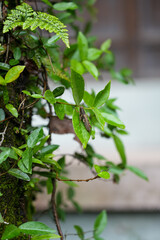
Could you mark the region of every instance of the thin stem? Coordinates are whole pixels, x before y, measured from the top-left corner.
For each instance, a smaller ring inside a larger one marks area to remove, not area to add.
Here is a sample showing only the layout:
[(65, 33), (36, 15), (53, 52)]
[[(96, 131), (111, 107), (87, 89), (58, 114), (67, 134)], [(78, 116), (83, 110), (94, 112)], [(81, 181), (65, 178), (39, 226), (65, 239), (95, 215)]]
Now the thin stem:
[(62, 231), (60, 225), (58, 216), (56, 206), (55, 196), (56, 192), (56, 179), (54, 178), (53, 177), (52, 182), (53, 188), (51, 200), (52, 205), (52, 209), (54, 218), (58, 232), (61, 237), (61, 240), (64, 240)]
[(8, 121), (4, 130), (1, 134), (0, 132), (0, 135), (2, 135), (0, 143), (0, 147), (1, 146), (4, 140), (4, 137), (6, 133), (8, 127), (9, 121)]
[(97, 174), (95, 177), (86, 179), (62, 179), (58, 177), (55, 178), (59, 181), (67, 181), (80, 182), (88, 182), (94, 180), (98, 178), (100, 178)]

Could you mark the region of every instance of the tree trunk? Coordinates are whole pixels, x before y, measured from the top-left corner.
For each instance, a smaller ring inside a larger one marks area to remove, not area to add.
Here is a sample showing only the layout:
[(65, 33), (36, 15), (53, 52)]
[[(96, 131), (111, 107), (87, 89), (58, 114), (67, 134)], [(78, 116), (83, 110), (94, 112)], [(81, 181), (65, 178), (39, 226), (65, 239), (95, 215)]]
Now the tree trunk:
[[(18, 226), (27, 220), (27, 214), (26, 210), (27, 206), (27, 201), (26, 201), (28, 194), (29, 190), (27, 190), (27, 182), (21, 180), (8, 174), (7, 171), (11, 168), (17, 168), (17, 160), (9, 159), (0, 165), (0, 194), (1, 192), (0, 201), (0, 212), (5, 222)], [(0, 123), (0, 133), (4, 132), (5, 127), (6, 131), (4, 135), (4, 139), (1, 146), (3, 147), (7, 147), (11, 148), (13, 146), (18, 147), (24, 143), (24, 137), (20, 134), (19, 134), (17, 130), (22, 122), (22, 117), (20, 112), (18, 119), (12, 118), (6, 121)], [(17, 109), (21, 102), (20, 93), (20, 84), (21, 78), (13, 83), (9, 84), (9, 90), (7, 85), (9, 96), (9, 102), (7, 103), (13, 104)], [(0, 107), (4, 110), (6, 114), (6, 118), (11, 116), (5, 107), (2, 95), (0, 98)], [(9, 2), (8, 8), (12, 9), (14, 7), (19, 4), (19, 0), (13, 0)], [(0, 41), (2, 45), (7, 43), (6, 41), (7, 37), (3, 35), (2, 29), (0, 29), (0, 34), (1, 38)], [(0, 240), (5, 228), (5, 224), (0, 224)], [(29, 239), (28, 236), (23, 235), (13, 239), (20, 240)], [(1, 12), (6, 12), (2, 1), (0, 4)], [(25, 116), (23, 116), (24, 123), (23, 128), (25, 128), (25, 124), (28, 122), (28, 118)], [(4, 62), (6, 60), (1, 57), (0, 62)], [(2, 91), (4, 87), (0, 86), (0, 91)], [(2, 139), (2, 134), (0, 136), (0, 143)]]

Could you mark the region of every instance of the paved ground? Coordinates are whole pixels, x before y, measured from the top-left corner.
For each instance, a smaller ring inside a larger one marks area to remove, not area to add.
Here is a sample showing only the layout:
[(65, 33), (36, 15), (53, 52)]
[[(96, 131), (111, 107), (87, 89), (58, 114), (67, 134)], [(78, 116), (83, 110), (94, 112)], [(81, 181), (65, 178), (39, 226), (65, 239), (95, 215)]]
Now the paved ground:
[[(160, 213), (108, 213), (108, 222), (107, 226), (105, 230), (101, 236), (106, 240), (160, 240)], [(94, 221), (97, 215), (98, 214), (92, 213), (79, 215), (75, 214), (67, 214), (67, 218), (65, 223), (62, 223), (63, 232), (66, 234), (75, 233), (73, 225), (79, 225), (85, 230), (83, 231), (88, 231), (93, 229)], [(53, 221), (49, 215), (50, 214), (46, 214), (38, 218), (38, 219), (46, 224), (51, 227), (55, 228)], [(68, 235), (65, 240), (78, 240), (79, 238), (74, 235)], [(85, 236), (87, 237), (91, 236), (91, 233)]]

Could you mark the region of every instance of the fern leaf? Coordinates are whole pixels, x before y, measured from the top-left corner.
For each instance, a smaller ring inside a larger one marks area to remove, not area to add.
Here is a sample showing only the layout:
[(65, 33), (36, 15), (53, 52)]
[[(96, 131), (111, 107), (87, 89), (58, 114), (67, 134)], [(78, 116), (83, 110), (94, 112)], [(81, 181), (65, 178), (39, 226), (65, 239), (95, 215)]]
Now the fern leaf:
[(26, 3), (22, 3), (22, 4), (17, 6), (15, 10), (11, 10), (11, 12), (4, 23), (3, 33), (5, 33), (12, 29), (16, 28), (16, 27), (20, 26), (24, 29), (30, 28), (32, 31), (39, 27), (40, 29), (44, 29), (50, 32), (50, 33), (53, 32), (57, 34), (62, 40), (66, 45), (68, 48), (69, 46), (69, 42), (67, 30), (65, 25), (56, 17), (46, 13), (42, 12), (37, 12), (33, 11), (32, 7)]
[(69, 43), (67, 30), (65, 25), (60, 21), (56, 17), (46, 13), (40, 12), (39, 12), (34, 16), (34, 20), (33, 18), (28, 18), (23, 25), (23, 29), (26, 29), (30, 27), (32, 31), (36, 29), (38, 26), (40, 29), (44, 29), (50, 32), (55, 32), (62, 40), (66, 45), (68, 47), (69, 47)]
[(18, 5), (16, 8), (16, 9), (13, 10), (12, 9), (10, 14), (8, 14), (6, 21), (4, 23), (3, 33), (5, 33), (12, 29), (13, 29), (19, 26), (23, 26), (24, 23), (26, 19), (30, 17), (35, 15), (35, 13), (30, 5), (26, 4), (27, 3), (22, 3), (22, 5)]

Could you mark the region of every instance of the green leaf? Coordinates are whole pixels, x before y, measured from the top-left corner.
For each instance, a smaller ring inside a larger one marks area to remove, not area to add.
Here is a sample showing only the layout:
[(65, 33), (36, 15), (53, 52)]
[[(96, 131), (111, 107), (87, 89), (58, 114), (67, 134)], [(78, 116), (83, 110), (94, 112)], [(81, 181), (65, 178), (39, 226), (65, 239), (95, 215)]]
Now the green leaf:
[(43, 155), (51, 153), (60, 147), (58, 146), (60, 145), (47, 145), (49, 146), (44, 146), (41, 151), (42, 156)]
[(72, 200), (74, 197), (75, 196), (75, 192), (73, 188), (69, 187), (67, 192), (67, 196), (69, 200)]
[(110, 48), (111, 44), (111, 39), (106, 40), (104, 43), (102, 43), (101, 47), (100, 47), (102, 51), (107, 53), (109, 48)]
[(124, 135), (128, 135), (129, 133), (127, 131), (119, 129), (118, 129), (115, 131), (119, 134)]
[(10, 169), (8, 172), (10, 175), (16, 176), (15, 177), (26, 181), (30, 181), (30, 179), (28, 175), (20, 170), (15, 168)]
[(3, 121), (5, 118), (5, 113), (3, 109), (1, 107), (0, 110), (0, 121)]
[(42, 149), (45, 143), (46, 143), (50, 136), (48, 135), (49, 136), (45, 136), (41, 141), (40, 139), (40, 143), (34, 147), (33, 152), (33, 154), (37, 153), (40, 149)]
[(111, 172), (111, 173), (119, 175), (122, 174), (122, 173), (124, 170), (116, 166), (111, 166), (113, 167), (109, 168), (109, 172)]
[(102, 115), (107, 123), (114, 126), (118, 127), (122, 129), (126, 128), (125, 127), (124, 123), (118, 118), (115, 116), (111, 114), (104, 112), (102, 112)]
[(101, 171), (101, 167), (98, 165), (94, 165), (94, 167), (97, 173), (100, 173)]
[(79, 32), (78, 37), (78, 46), (80, 57), (82, 61), (87, 59), (88, 51), (88, 44), (87, 39), (82, 32)]
[(32, 240), (48, 240), (53, 239), (60, 238), (60, 236), (56, 234), (46, 234), (44, 235), (40, 235), (34, 236), (33, 235)]
[(69, 9), (70, 10), (74, 10), (78, 8), (78, 7), (75, 3), (71, 2), (60, 2), (62, 3), (57, 3), (53, 5), (53, 8), (56, 10), (60, 11), (64, 11)]
[(26, 172), (27, 173), (31, 173), (32, 165), (32, 156), (33, 154), (32, 149), (29, 148), (27, 149), (23, 152), (21, 162), (23, 165), (23, 169), (18, 165), (22, 171)]
[(16, 153), (17, 155), (21, 157), (23, 153), (23, 151), (17, 148), (13, 147), (12, 148)]
[(35, 130), (29, 135), (27, 142), (28, 147), (30, 148), (34, 148), (39, 141), (40, 141), (43, 136), (44, 135), (43, 130), (42, 128), (39, 128)]
[(56, 101), (54, 97), (54, 95), (50, 90), (46, 90), (44, 96), (47, 101), (51, 104), (54, 104)]
[(55, 88), (52, 92), (55, 98), (60, 96), (64, 93), (65, 89), (63, 86), (62, 86)]
[(18, 112), (16, 108), (11, 104), (8, 104), (5, 106), (13, 116), (17, 118), (18, 116)]
[(79, 111), (77, 111), (77, 107), (73, 112), (73, 114), (72, 121), (74, 130), (77, 136), (81, 142), (84, 148), (86, 148), (87, 144), (89, 140), (90, 136), (89, 132), (87, 131), (82, 121), (80, 121), (80, 118)]
[(92, 61), (93, 61), (97, 59), (101, 56), (102, 52), (101, 50), (94, 48), (90, 48), (89, 47), (88, 52), (87, 60)]
[(74, 207), (76, 210), (76, 212), (81, 213), (82, 213), (82, 209), (80, 205), (75, 201), (72, 200), (72, 203)]
[(103, 117), (101, 112), (96, 108), (93, 108), (92, 110), (94, 113), (96, 117), (96, 118), (100, 125), (102, 130), (104, 129), (105, 122), (104, 117)]
[(110, 174), (108, 172), (104, 171), (101, 172), (97, 174), (100, 178), (109, 179), (110, 178)]
[(4, 86), (3, 91), (3, 99), (5, 104), (7, 104), (9, 101), (9, 95), (8, 90), (6, 86)]
[(13, 52), (13, 57), (14, 55), (15, 60), (20, 60), (21, 56), (21, 49), (18, 47), (16, 47)]
[(126, 168), (128, 169), (135, 174), (143, 179), (147, 181), (149, 181), (148, 177), (145, 175), (143, 171), (136, 167), (132, 166), (127, 166)]
[(9, 158), (10, 153), (10, 149), (7, 149), (7, 150), (0, 153), (0, 164), (7, 160), (8, 156)]
[(50, 164), (55, 166), (56, 168), (61, 170), (61, 168), (59, 164), (58, 165), (57, 161), (54, 160), (48, 157), (47, 159), (47, 154), (45, 157), (41, 159), (42, 161), (43, 162), (47, 164)]
[(0, 69), (7, 71), (10, 69), (10, 65), (2, 62), (0, 62)]
[(76, 225), (74, 225), (75, 231), (76, 229), (77, 234), (81, 240), (84, 240), (84, 234), (83, 230), (80, 226)]
[(60, 37), (56, 35), (53, 35), (52, 37), (48, 39), (46, 43), (43, 45), (48, 47), (51, 46), (57, 41), (61, 38)]
[(19, 60), (11, 59), (10, 58), (9, 63), (12, 67), (13, 66), (17, 65), (19, 62)]
[(53, 6), (49, 0), (40, 0), (43, 2), (47, 4), (48, 6), (53, 7)]
[(19, 226), (20, 231), (23, 233), (33, 235), (47, 234), (51, 234), (55, 233), (55, 230), (54, 230), (43, 223), (40, 222), (30, 221), (28, 222), (27, 222)]
[(71, 67), (73, 70), (81, 75), (85, 72), (85, 70), (83, 66), (80, 62), (75, 59), (72, 59), (71, 62)]
[(63, 120), (65, 115), (65, 106), (62, 104), (57, 103), (55, 104), (54, 105), (55, 112), (59, 119)]
[(18, 236), (19, 236), (20, 232), (20, 231), (15, 225), (11, 224), (10, 224), (6, 226), (5, 229), (5, 230), (2, 236), (1, 240), (12, 239)]
[(31, 96), (31, 93), (29, 91), (25, 90), (22, 91), (22, 92), (29, 96)]
[(94, 235), (95, 239), (97, 237), (102, 233), (106, 226), (107, 222), (107, 218), (106, 211), (103, 210), (98, 216), (95, 221), (94, 224)]
[(108, 100), (110, 93), (111, 82), (110, 80), (103, 90), (100, 91), (96, 96), (94, 103), (94, 107), (99, 107), (103, 105)]
[(51, 194), (53, 192), (53, 188), (52, 179), (50, 178), (48, 178), (46, 182), (47, 192), (49, 194)]
[(72, 68), (71, 73), (71, 86), (73, 94), (73, 97), (76, 104), (79, 105), (82, 99), (83, 99), (84, 91), (84, 80), (82, 76), (79, 73), (75, 72)]
[(4, 223), (4, 220), (1, 213), (0, 214), (0, 223)]
[(114, 134), (113, 140), (114, 138), (114, 142), (118, 152), (119, 152), (123, 165), (126, 165), (126, 160), (127, 162), (126, 158), (125, 149), (123, 143), (119, 137), (115, 135)]
[(7, 73), (5, 77), (5, 79), (6, 83), (10, 83), (16, 80), (20, 75), (20, 73), (24, 70), (25, 66), (23, 66), (17, 65), (19, 66), (15, 66), (10, 69)]
[(39, 164), (45, 166), (45, 164), (40, 160), (36, 158), (32, 158), (32, 163)]
[(84, 94), (83, 99), (86, 104), (91, 107), (92, 106), (93, 106), (94, 101), (94, 97), (86, 91), (84, 91)]
[(0, 85), (1, 85), (5, 86), (6, 84), (6, 83), (3, 77), (1, 75), (0, 77)]
[(0, 147), (0, 150), (4, 151), (2, 152), (6, 151), (10, 151), (9, 156), (9, 157), (13, 159), (18, 160), (18, 157), (16, 153), (13, 149), (11, 149), (8, 147)]
[(87, 71), (97, 80), (98, 80), (98, 74), (99, 76), (98, 69), (96, 67), (93, 63), (86, 60), (82, 62)]
[(38, 99), (38, 98), (42, 98), (44, 97), (40, 94), (32, 94), (31, 97)]

